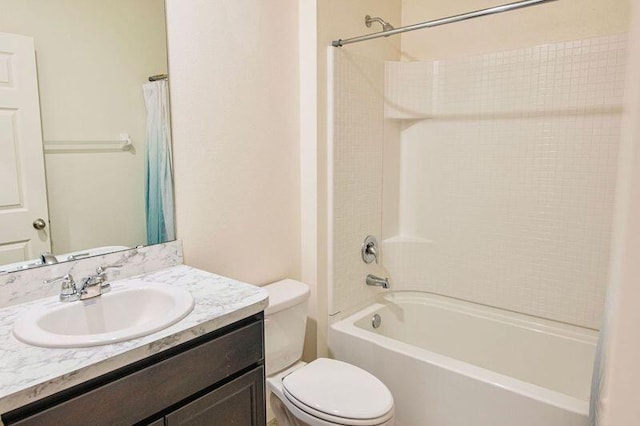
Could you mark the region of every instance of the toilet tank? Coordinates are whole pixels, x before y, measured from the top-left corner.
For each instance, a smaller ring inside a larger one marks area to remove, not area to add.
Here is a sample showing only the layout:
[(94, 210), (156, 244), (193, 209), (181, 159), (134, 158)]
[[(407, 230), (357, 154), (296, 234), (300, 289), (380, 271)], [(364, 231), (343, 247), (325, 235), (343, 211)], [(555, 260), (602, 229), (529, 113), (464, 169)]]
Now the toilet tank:
[(303, 350), (306, 325), (308, 300), (310, 293), (308, 285), (291, 279), (285, 279), (262, 287), (269, 293), (269, 304), (265, 312), (265, 344), (266, 372), (267, 376), (282, 370), (300, 360)]

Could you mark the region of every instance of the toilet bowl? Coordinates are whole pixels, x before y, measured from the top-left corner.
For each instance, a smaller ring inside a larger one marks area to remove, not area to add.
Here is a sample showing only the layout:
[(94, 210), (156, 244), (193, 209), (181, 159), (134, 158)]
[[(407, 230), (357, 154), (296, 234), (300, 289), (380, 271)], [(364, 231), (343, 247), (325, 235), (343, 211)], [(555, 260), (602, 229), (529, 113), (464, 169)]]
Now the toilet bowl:
[(265, 312), (265, 333), (267, 388), (271, 393), (270, 404), (280, 426), (329, 426), (336, 425), (359, 426), (393, 426), (394, 407), (392, 394), (381, 381), (371, 374), (360, 368), (344, 362), (321, 357), (307, 364), (300, 361), (304, 339), (309, 291), (308, 285), (292, 280), (284, 280), (263, 287), (269, 292), (269, 305)]
[[(296, 426), (302, 425), (319, 426), (344, 425), (355, 426), (393, 425), (393, 399), (386, 386), (371, 374), (355, 366), (339, 361), (324, 358), (320, 358), (308, 364), (300, 362), (280, 373), (267, 378), (267, 386), (272, 393), (271, 404), (280, 424)], [(283, 422), (280, 418), (288, 416), (287, 420)], [(281, 413), (284, 408), (287, 413)]]

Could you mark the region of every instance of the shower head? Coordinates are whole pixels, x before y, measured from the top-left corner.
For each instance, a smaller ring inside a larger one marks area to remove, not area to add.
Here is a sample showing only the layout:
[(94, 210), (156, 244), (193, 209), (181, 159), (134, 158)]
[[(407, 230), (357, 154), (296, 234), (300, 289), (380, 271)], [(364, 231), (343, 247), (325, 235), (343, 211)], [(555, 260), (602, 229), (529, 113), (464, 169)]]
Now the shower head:
[(389, 23), (383, 19), (379, 17), (371, 17), (370, 15), (366, 15), (365, 18), (365, 25), (370, 28), (373, 22), (377, 22), (381, 24), (383, 29), (382, 31), (384, 32), (389, 31), (394, 29), (394, 26)]

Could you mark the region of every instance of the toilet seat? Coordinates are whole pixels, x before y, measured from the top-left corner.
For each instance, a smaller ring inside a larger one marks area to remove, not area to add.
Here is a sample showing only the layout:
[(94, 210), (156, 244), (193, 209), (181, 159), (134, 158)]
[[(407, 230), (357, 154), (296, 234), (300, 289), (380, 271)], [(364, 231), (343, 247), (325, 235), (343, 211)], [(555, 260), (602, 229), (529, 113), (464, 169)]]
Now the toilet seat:
[(384, 424), (393, 417), (393, 399), (390, 392), (382, 382), (366, 371), (347, 363), (330, 359), (320, 358), (298, 369), (287, 375), (282, 379), (282, 394), (290, 403), (300, 410), (313, 417), (334, 424), (354, 426), (367, 426)]

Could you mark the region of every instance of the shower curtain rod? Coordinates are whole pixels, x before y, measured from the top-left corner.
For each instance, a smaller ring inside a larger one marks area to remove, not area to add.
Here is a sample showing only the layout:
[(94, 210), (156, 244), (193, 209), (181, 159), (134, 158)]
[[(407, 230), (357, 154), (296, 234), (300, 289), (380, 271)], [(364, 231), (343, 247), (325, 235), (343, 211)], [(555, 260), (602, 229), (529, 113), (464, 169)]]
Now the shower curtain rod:
[(337, 47), (341, 47), (348, 44), (374, 39), (381, 37), (385, 37), (411, 31), (438, 26), (484, 16), (536, 5), (558, 0), (525, 0), (493, 7), (470, 12), (407, 26), (401, 27), (391, 30), (345, 39), (340, 39), (332, 42), (332, 46)]

